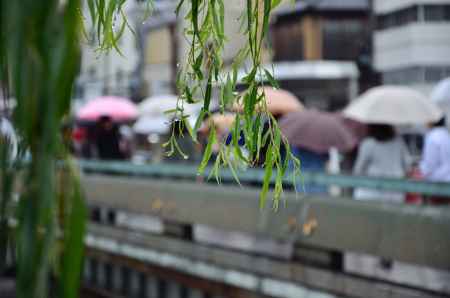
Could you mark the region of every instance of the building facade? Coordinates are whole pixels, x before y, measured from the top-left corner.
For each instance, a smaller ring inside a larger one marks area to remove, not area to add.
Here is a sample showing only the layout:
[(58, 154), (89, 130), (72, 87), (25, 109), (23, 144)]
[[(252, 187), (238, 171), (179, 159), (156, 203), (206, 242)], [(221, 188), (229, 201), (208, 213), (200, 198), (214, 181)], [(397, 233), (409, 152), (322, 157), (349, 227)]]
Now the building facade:
[(381, 74), (383, 83), (409, 85), (426, 93), (442, 78), (450, 76), (450, 0), (373, 0), (373, 9), (376, 19), (376, 28), (373, 39), (374, 45), (374, 66)]
[[(357, 95), (358, 89), (363, 91), (377, 83), (377, 79), (373, 74), (371, 66), (371, 39), (370, 4), (368, 0), (329, 0), (315, 1), (297, 0), (294, 5), (291, 1), (286, 1), (275, 11), (271, 27), (270, 38), (273, 50), (273, 62), (279, 65), (290, 61), (300, 69), (320, 69), (320, 77), (314, 72), (303, 75), (299, 78), (281, 81), (281, 85), (296, 94), (306, 106), (329, 110), (339, 110)], [(332, 68), (342, 75), (329, 75), (325, 72)]]
[[(86, 18), (86, 30), (89, 36), (83, 44), (81, 69), (77, 80), (76, 97), (82, 102), (101, 95), (113, 95), (129, 97), (135, 101), (139, 101), (143, 98), (152, 94), (173, 93), (174, 66), (177, 62), (177, 40), (173, 38), (177, 36), (175, 31), (176, 25), (175, 9), (177, 0), (155, 0), (152, 7), (147, 7), (148, 3), (140, 0), (131, 0), (125, 2), (123, 9), (126, 15), (128, 23), (132, 30), (127, 27), (118, 42), (119, 53), (115, 48), (108, 52), (98, 51), (98, 45), (95, 40), (95, 30), (89, 22), (89, 18)], [(119, 13), (116, 18), (117, 31), (123, 20)]]
[[(84, 10), (87, 38), (83, 40), (82, 47), (81, 68), (76, 83), (75, 95), (76, 99), (75, 103), (79, 104), (101, 95), (113, 95), (130, 97), (133, 90), (131, 90), (133, 82), (136, 78), (136, 71), (139, 60), (139, 52), (138, 41), (134, 32), (126, 28), (122, 36), (118, 41), (118, 46), (120, 53), (115, 49), (108, 51), (101, 51), (96, 36), (96, 30), (90, 22), (88, 9), (86, 6)], [(127, 1), (124, 5), (123, 9), (127, 17), (128, 24), (135, 29), (139, 18), (134, 12), (143, 10), (143, 4), (136, 1)], [(120, 29), (123, 19), (118, 12), (115, 19), (115, 23), (116, 31)]]

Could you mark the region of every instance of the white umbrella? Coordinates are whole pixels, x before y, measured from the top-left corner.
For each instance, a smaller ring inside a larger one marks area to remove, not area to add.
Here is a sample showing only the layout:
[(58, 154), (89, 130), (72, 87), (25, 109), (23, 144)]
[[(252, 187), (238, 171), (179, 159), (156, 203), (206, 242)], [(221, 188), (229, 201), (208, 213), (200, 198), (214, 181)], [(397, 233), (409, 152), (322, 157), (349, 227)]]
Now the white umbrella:
[(441, 80), (433, 89), (430, 96), (433, 102), (448, 116), (450, 116), (450, 78), (446, 78), (446, 79)]
[(160, 95), (147, 98), (141, 102), (138, 106), (139, 116), (163, 116), (166, 111), (175, 109), (177, 107), (177, 103), (178, 99), (176, 95), (167, 94), (169, 95)]
[[(141, 102), (138, 107), (140, 117), (138, 119), (132, 128), (136, 133), (143, 134), (152, 134), (150, 133), (163, 134), (168, 133), (170, 128), (171, 119), (175, 114), (165, 112), (176, 109), (178, 100), (177, 96), (168, 94), (169, 95), (161, 95), (150, 97)], [(197, 104), (186, 104), (182, 105), (184, 110), (183, 115), (189, 116), (189, 122), (195, 121), (195, 120), (201, 107)]]
[[(133, 126), (133, 132), (140, 134), (164, 134), (169, 133), (170, 127), (172, 121), (169, 117), (165, 116), (158, 117), (148, 116), (142, 116), (137, 120)], [(191, 114), (188, 118), (189, 124), (194, 127), (198, 114)]]
[(134, 133), (135, 132), (139, 134), (149, 134), (153, 133), (158, 134), (164, 134), (169, 132), (169, 125), (170, 127), (169, 119), (166, 117), (156, 117), (144, 116), (139, 118), (133, 126)]
[[(177, 108), (178, 102), (178, 97), (175, 95), (160, 95), (147, 98), (141, 102), (138, 106), (139, 116), (161, 116), (166, 114), (165, 112), (173, 110)], [(189, 104), (185, 103), (181, 105), (181, 100), (178, 107), (179, 108), (183, 108), (185, 114), (198, 113), (202, 106), (198, 103), (194, 104)]]
[(342, 113), (349, 118), (365, 123), (372, 124), (407, 125), (411, 124), (424, 124), (437, 121), (442, 117), (442, 113), (433, 102), (420, 93), (408, 87), (394, 86), (381, 86), (372, 88), (353, 101)]

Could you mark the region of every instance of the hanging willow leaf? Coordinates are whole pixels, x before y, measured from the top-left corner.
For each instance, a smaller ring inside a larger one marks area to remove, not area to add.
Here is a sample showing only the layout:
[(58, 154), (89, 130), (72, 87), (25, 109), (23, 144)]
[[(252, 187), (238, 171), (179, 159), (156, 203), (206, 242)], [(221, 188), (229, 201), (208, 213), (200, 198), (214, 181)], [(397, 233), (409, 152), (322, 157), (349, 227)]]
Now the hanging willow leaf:
[(213, 145), (217, 143), (216, 134), (216, 129), (212, 121), (210, 121), (210, 132), (207, 146), (206, 146), (202, 161), (201, 162), (198, 168), (197, 172), (199, 175), (203, 174), (210, 159), (212, 154)]
[(61, 277), (60, 297), (71, 298), (77, 297), (77, 292), (73, 289), (78, 289), (80, 284), (80, 279), (83, 257), (84, 247), (83, 242), (86, 223), (87, 209), (84, 202), (79, 179), (77, 176), (75, 168), (71, 163), (71, 161), (67, 161), (69, 172), (69, 174), (73, 184), (70, 198), (71, 204), (68, 213), (68, 218), (64, 233), (65, 241), (65, 248), (63, 254)]
[(279, 88), (279, 84), (278, 83), (272, 75), (267, 69), (264, 69), (264, 72), (266, 77), (272, 86), (272, 87)]
[[(260, 193), (260, 207), (262, 210), (265, 206), (267, 197), (268, 190), (269, 192), (269, 186), (271, 181), (273, 169), (274, 159), (273, 161), (273, 156), (274, 155), (270, 154), (266, 156), (265, 166), (265, 170), (264, 174), (263, 181), (262, 189)], [(268, 147), (268, 148), (269, 153), (272, 149), (272, 145), (271, 143)]]

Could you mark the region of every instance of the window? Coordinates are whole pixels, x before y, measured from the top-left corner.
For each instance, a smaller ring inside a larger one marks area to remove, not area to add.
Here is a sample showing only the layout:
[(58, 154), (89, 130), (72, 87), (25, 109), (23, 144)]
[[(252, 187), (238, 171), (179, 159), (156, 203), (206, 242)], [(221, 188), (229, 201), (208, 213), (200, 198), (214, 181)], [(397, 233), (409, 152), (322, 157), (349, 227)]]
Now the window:
[(282, 24), (272, 27), (270, 36), (274, 51), (274, 61), (295, 61), (303, 59), (303, 38), (302, 29), (299, 23), (295, 22), (287, 22)]
[(403, 84), (426, 83), (435, 83), (442, 79), (446, 77), (450, 74), (450, 66), (420, 66), (415, 67), (410, 67), (387, 72), (383, 73), (383, 84)]
[(328, 19), (323, 21), (323, 59), (332, 60), (354, 60), (358, 58), (363, 48), (369, 41), (370, 35), (368, 29), (367, 23), (365, 19)]
[(382, 30), (406, 25), (412, 23), (417, 22), (422, 18), (419, 18), (419, 10), (423, 10), (423, 22), (446, 22), (450, 21), (450, 4), (445, 5), (422, 5), (420, 6), (416, 5), (386, 14), (378, 15), (376, 19), (377, 29)]
[(377, 16), (376, 22), (378, 30), (382, 30), (395, 27), (402, 26), (418, 21), (419, 10), (417, 5), (415, 5), (410, 7), (386, 14)]
[(430, 22), (450, 21), (450, 5), (428, 5), (424, 6), (424, 20)]

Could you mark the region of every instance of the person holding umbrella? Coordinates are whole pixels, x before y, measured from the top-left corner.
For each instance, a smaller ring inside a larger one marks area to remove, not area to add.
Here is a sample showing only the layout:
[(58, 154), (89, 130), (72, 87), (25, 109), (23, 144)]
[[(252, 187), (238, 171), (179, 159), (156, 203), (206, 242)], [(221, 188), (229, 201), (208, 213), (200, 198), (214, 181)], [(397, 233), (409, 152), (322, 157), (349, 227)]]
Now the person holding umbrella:
[[(355, 100), (342, 113), (349, 118), (365, 123), (369, 125), (369, 137), (364, 140), (360, 146), (353, 171), (357, 175), (363, 175), (377, 177), (384, 177), (401, 178), (405, 177), (411, 163), (411, 159), (406, 146), (401, 138), (396, 134), (394, 126), (400, 125), (423, 124), (438, 120), (442, 115), (438, 108), (423, 95), (407, 87), (393, 86), (383, 86), (370, 89)], [(354, 191), (354, 198), (360, 200), (381, 200), (386, 202), (397, 203), (403, 202), (404, 195), (398, 192), (384, 191), (372, 189), (359, 188)]]
[(122, 159), (126, 156), (124, 148), (124, 140), (122, 140), (118, 126), (132, 122), (138, 117), (138, 110), (136, 105), (127, 98), (112, 96), (101, 96), (90, 100), (76, 112), (76, 120), (79, 125), (85, 127), (85, 143), (83, 146), (84, 156), (89, 157), (95, 156), (101, 159)]
[[(304, 108), (303, 104), (300, 101), (294, 94), (288, 91), (283, 89), (275, 88), (269, 86), (265, 86), (258, 89), (258, 94), (265, 93), (267, 111), (271, 113), (274, 118), (278, 121), (284, 116), (289, 113), (303, 110)], [(259, 158), (254, 165), (261, 167), (264, 165), (266, 158), (266, 154), (268, 146), (267, 143), (261, 150), (259, 154)], [(265, 118), (263, 126), (263, 135), (268, 131), (270, 127), (269, 123), (270, 121), (268, 117), (263, 117)], [(243, 112), (243, 103), (237, 103), (233, 106), (233, 110), (237, 112)], [(264, 105), (260, 103), (256, 105), (257, 111), (264, 111)], [(284, 145), (281, 145), (280, 148), (282, 159), (285, 155), (285, 150)]]
[(108, 160), (117, 160), (124, 159), (124, 155), (120, 147), (120, 136), (118, 127), (112, 121), (111, 117), (105, 115), (100, 117), (97, 123), (95, 144), (96, 146), (98, 157), (99, 159)]
[[(442, 116), (441, 111), (430, 101), (420, 93), (410, 88), (398, 86), (383, 86), (370, 89), (352, 102), (343, 112), (345, 117), (368, 124), (369, 137), (364, 140), (360, 146), (354, 168), (354, 174), (378, 177), (384, 177), (401, 178), (405, 177), (411, 162), (407, 148), (402, 139), (396, 134), (394, 126), (400, 125), (424, 124), (436, 121)], [(404, 194), (396, 192), (371, 189), (359, 188), (354, 190), (354, 198), (358, 200), (379, 200), (391, 203), (402, 203), (404, 199)], [(393, 264), (391, 260), (383, 258), (380, 261), (380, 266), (385, 269), (391, 269)]]
[[(404, 178), (410, 166), (412, 160), (406, 146), (401, 137), (397, 135), (393, 126), (384, 124), (368, 124), (369, 137), (363, 140), (359, 148), (357, 158), (353, 170), (353, 174), (358, 175), (381, 177)], [(382, 191), (371, 189), (359, 188), (354, 191), (354, 198), (358, 200), (380, 200), (388, 202), (400, 203), (403, 202), (404, 196), (402, 193), (387, 191)]]
[[(300, 159), (302, 170), (311, 171), (324, 171), (329, 158), (329, 153), (332, 149), (336, 149), (341, 152), (347, 152), (351, 150), (356, 146), (358, 141), (356, 137), (337, 114), (330, 113), (309, 109), (305, 109), (292, 112), (280, 119), (280, 127), (283, 134), (288, 140), (292, 148), (292, 153)], [(328, 189), (324, 186), (315, 184), (307, 184), (305, 185), (299, 185), (299, 189), (303, 189), (307, 193), (326, 193)]]

